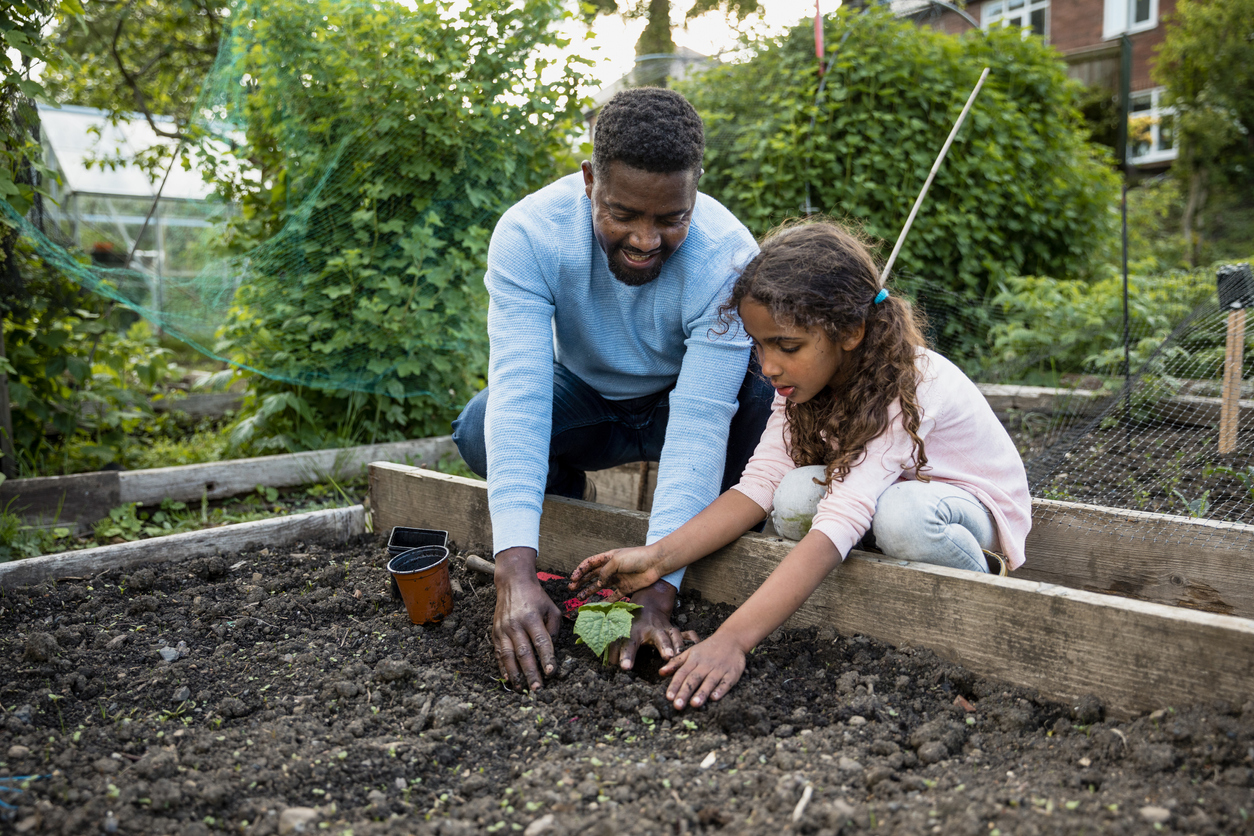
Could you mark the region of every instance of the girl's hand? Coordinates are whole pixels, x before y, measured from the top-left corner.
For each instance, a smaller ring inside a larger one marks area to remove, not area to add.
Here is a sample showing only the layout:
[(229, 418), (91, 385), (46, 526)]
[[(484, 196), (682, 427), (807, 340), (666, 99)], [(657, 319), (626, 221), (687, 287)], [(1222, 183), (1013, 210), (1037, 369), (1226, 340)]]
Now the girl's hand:
[(690, 703), (694, 707), (702, 705), (708, 699), (718, 701), (737, 683), (745, 668), (745, 654), (737, 644), (716, 632), (713, 636), (686, 650), (663, 666), (658, 672), (663, 676), (675, 673), (665, 695), (678, 711)]
[(661, 560), (659, 550), (654, 546), (619, 549), (586, 558), (572, 573), (569, 588), (577, 591), (576, 598), (586, 600), (603, 588), (610, 588), (622, 595), (627, 595), (650, 586), (662, 577), (657, 567)]

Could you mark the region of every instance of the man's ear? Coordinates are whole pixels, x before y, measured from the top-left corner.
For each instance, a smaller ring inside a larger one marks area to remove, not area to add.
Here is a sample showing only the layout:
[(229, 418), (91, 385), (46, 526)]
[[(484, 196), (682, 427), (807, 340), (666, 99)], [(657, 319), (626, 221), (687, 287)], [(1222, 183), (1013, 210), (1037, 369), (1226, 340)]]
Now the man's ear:
[(586, 160), (581, 163), (581, 170), (583, 175), (585, 186), (585, 192), (588, 198), (591, 199), (594, 182), (594, 175), (592, 163)]
[(847, 352), (852, 351), (858, 347), (864, 339), (866, 326), (865, 321), (862, 321), (849, 332), (840, 342), (840, 347)]

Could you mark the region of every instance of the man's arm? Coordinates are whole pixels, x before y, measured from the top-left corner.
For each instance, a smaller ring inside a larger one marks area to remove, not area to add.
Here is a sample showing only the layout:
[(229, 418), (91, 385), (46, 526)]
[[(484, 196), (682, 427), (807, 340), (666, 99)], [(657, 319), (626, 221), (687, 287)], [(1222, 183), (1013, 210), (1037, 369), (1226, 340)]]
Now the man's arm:
[(533, 243), (511, 212), (506, 214), (492, 235), (485, 280), (490, 296), (488, 327), (490, 346), (489, 393), (485, 419), (489, 504), (497, 566), (495, 580), (497, 599), (493, 625), (493, 646), (501, 672), (516, 687), (539, 688), (542, 681), (541, 667), (550, 674), (556, 665), (551, 639), (560, 625), (560, 614), (535, 577), (539, 530), (551, 430), (553, 374), (552, 330), (553, 300), (547, 294)]

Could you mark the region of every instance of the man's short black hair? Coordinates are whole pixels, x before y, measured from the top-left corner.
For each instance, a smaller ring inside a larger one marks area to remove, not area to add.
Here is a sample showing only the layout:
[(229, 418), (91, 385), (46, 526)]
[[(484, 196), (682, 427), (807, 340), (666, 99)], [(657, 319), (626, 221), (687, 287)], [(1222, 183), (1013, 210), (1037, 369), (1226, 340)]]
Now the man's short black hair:
[(595, 124), (593, 142), (593, 169), (598, 174), (603, 173), (611, 162), (618, 161), (637, 169), (655, 173), (671, 173), (681, 171), (700, 172), (704, 149), (704, 133), (702, 120), (690, 103), (680, 94), (669, 89), (654, 87), (640, 87), (618, 92), (600, 111)]

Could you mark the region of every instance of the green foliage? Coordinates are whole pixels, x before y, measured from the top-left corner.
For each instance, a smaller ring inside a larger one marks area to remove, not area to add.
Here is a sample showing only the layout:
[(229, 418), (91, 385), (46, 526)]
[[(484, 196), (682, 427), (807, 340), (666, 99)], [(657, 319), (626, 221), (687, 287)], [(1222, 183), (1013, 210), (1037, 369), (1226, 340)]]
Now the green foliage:
[(44, 554), (55, 548), (57, 543), (70, 535), (70, 529), (62, 527), (42, 528), (23, 525), (22, 520), (7, 508), (0, 510), (0, 562), (4, 562)]
[(233, 156), (212, 150), (225, 197), (241, 201), (242, 213), (229, 227), (225, 242), (243, 256), (233, 263), (243, 276), (215, 349), (244, 369), (261, 369), (273, 380), (257, 381), (234, 439), (240, 450), (286, 450), (444, 433), (455, 410), (483, 385), (487, 353), (483, 275), (491, 227), (508, 205), (552, 179), (579, 120), (579, 58), (551, 67), (534, 50), (563, 42), (551, 28), (565, 14), (557, 0), (480, 2), (457, 13), (445, 0), (422, 2), (412, 12), (399, 4), (281, 0), (239, 9), (204, 103), (206, 112), (230, 114), (230, 122), (207, 127), (244, 143)]
[[(1007, 278), (993, 303), (1004, 317), (989, 331), (993, 347), (990, 362), (1034, 366), (1042, 383), (1054, 383), (1059, 375), (1070, 373), (1092, 373), (1111, 376), (1124, 373), (1122, 278), (1113, 277), (1094, 282), (1027, 276)], [(1191, 377), (1204, 378), (1219, 375), (1224, 357), (1224, 334), (1220, 331), (1196, 331), (1181, 335), (1167, 353), (1157, 351), (1167, 337), (1200, 304), (1215, 294), (1214, 268), (1186, 272), (1176, 271), (1158, 275), (1129, 275), (1129, 332), (1131, 336), (1131, 368), (1145, 376), (1159, 375), (1167, 364), (1179, 366), (1187, 359)], [(1139, 394), (1156, 399), (1163, 393), (1147, 390)]]
[(162, 390), (180, 373), (147, 324), (126, 311), (106, 305), (100, 298), (80, 290), (32, 254), (21, 241), (15, 254), (21, 276), (21, 286), (0, 300), (0, 307), (5, 308), (4, 334), (15, 447), (22, 471), (34, 475), (96, 470), (109, 463), (122, 461), (128, 445), (128, 435), (154, 416), (147, 397)]
[(613, 642), (630, 636), (632, 623), (636, 613), (642, 606), (625, 601), (611, 602), (583, 604), (579, 609), (574, 629), (578, 643), (586, 644), (601, 660), (604, 664), (608, 664), (608, 649)]
[(1248, 138), (1254, 133), (1254, 0), (1178, 0), (1152, 71), (1155, 79), (1166, 86), (1176, 110), (1180, 136), (1186, 147), (1185, 160), (1192, 158), (1193, 164), (1208, 164), (1233, 153), (1241, 154), (1248, 162), (1252, 156)]
[[(40, 144), (31, 128), (39, 123), (32, 102), (47, 95), (45, 89), (32, 74), (32, 66), (56, 67), (63, 58), (60, 52), (45, 42), (45, 30), (59, 14), (69, 21), (83, 13), (79, 0), (7, 0), (0, 8), (0, 197), (22, 215), (30, 209), (37, 194), (48, 194), (39, 181), (56, 175), (43, 165)], [(0, 225), (9, 226), (8, 221), (0, 217)], [(4, 248), (6, 258), (9, 248), (7, 244)]]
[(936, 179), (899, 258), (897, 270), (975, 298), (990, 296), (1007, 276), (1023, 274), (1085, 278), (1096, 272), (1101, 248), (1114, 240), (1116, 181), (1104, 152), (1089, 144), (1076, 105), (1079, 89), (1052, 48), (1008, 28), (954, 37), (874, 11), (855, 15), (843, 9), (828, 22), (827, 40), (835, 45), (847, 35), (816, 108), (817, 77), (811, 28), (802, 25), (762, 46), (753, 61), (719, 67), (679, 86), (706, 119), (708, 145), (702, 189), (719, 199), (757, 234), (805, 210), (807, 195), (815, 211), (858, 219), (872, 237), (894, 242), (934, 160), (984, 65), (993, 70)]
[[(229, 3), (224, 0), (135, 0), (127, 3), (88, 3), (76, 18), (61, 17), (49, 40), (66, 59), (43, 75), (43, 83), (51, 101), (98, 108), (120, 117), (137, 112), (174, 118), (175, 131), (187, 127), (204, 78), (213, 66), (225, 23), (229, 22)], [(168, 131), (168, 123), (158, 128)]]

